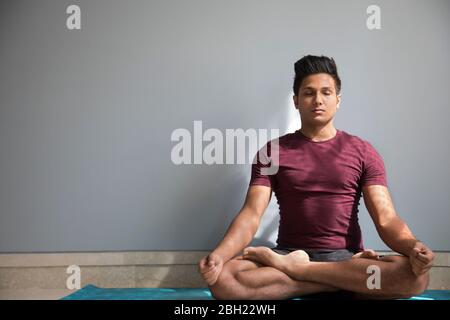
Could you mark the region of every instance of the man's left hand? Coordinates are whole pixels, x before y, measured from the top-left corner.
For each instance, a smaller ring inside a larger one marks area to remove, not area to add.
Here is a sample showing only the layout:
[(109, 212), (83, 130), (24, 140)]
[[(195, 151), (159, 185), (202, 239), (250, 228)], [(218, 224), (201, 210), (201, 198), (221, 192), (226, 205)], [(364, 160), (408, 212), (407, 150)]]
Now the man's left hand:
[(429, 269), (433, 266), (434, 254), (431, 249), (430, 249), (418, 240), (413, 248), (410, 253), (409, 257), (412, 268), (415, 275), (419, 276), (429, 271)]

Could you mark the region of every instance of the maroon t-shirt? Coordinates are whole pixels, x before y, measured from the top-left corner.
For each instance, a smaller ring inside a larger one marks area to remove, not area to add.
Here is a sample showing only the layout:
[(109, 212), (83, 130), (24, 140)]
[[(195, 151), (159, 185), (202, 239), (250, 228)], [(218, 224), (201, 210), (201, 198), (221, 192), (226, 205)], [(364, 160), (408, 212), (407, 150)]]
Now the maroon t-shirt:
[[(275, 194), (279, 206), (280, 222), (277, 242), (278, 246), (293, 248), (312, 249), (347, 249), (357, 251), (363, 251), (363, 244), (360, 227), (358, 221), (358, 208), (362, 192), (362, 187), (368, 185), (380, 185), (387, 186), (385, 168), (382, 158), (370, 143), (358, 137), (339, 130), (334, 137), (325, 141), (315, 142), (298, 131), (279, 137), (279, 168), (277, 173), (273, 175), (265, 175), (261, 172), (261, 168), (269, 166), (261, 163), (259, 156), (257, 162), (253, 164), (250, 185), (262, 185), (271, 187)], [(270, 155), (271, 141), (267, 144)]]

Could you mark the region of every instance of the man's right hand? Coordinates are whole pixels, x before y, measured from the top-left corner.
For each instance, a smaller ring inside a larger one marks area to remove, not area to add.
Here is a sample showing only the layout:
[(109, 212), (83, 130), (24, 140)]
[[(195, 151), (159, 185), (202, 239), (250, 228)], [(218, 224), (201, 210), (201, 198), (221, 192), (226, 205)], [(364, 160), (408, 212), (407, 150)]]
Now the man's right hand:
[(207, 283), (210, 287), (215, 284), (223, 268), (224, 262), (222, 257), (213, 252), (208, 255), (202, 258), (198, 263), (199, 271), (203, 278)]

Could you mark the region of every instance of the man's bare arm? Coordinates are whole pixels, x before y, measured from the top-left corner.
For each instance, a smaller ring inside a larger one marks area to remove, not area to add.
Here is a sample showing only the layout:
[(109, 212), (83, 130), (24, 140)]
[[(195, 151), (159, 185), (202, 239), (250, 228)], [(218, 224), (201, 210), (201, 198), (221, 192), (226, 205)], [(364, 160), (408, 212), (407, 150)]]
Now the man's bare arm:
[(370, 215), (381, 238), (391, 249), (404, 255), (409, 256), (415, 245), (418, 241), (414, 236), (409, 228), (403, 220), (397, 215), (387, 187), (380, 185), (372, 185), (363, 187), (363, 191), (364, 201)]
[(244, 205), (240, 211), (233, 220), (228, 229), (223, 239), (213, 252), (221, 256), (225, 262), (229, 260), (246, 247), (250, 243), (258, 229), (262, 217), (270, 201), (272, 191), (270, 187), (256, 185), (249, 187)]

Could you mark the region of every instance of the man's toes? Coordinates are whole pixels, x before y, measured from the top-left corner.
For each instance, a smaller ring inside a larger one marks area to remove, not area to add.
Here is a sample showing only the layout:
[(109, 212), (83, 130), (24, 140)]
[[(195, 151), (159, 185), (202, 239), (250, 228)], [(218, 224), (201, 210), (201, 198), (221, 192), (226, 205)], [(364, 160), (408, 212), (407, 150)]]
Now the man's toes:
[(352, 256), (352, 260), (353, 259), (361, 258), (361, 256), (363, 253), (364, 252), (360, 252), (355, 254)]
[(362, 252), (360, 252), (352, 256), (352, 258), (361, 258), (372, 259), (376, 260), (380, 258), (379, 257), (377, 253), (373, 250), (371, 249), (367, 249)]
[(374, 250), (370, 249), (369, 248), (366, 252), (367, 254), (367, 258), (372, 259), (378, 259), (379, 257), (379, 256)]
[(266, 248), (267, 249), (271, 250), (269, 248), (260, 246), (261, 247), (248, 247), (244, 249), (244, 254), (257, 255), (264, 254), (262, 253), (266, 252)]
[(259, 258), (261, 254), (260, 255), (261, 251), (257, 248), (253, 247), (246, 247), (248, 248), (244, 249), (244, 253), (243, 258), (247, 259), (251, 259), (254, 260)]

